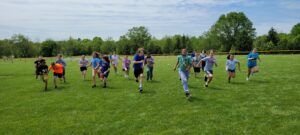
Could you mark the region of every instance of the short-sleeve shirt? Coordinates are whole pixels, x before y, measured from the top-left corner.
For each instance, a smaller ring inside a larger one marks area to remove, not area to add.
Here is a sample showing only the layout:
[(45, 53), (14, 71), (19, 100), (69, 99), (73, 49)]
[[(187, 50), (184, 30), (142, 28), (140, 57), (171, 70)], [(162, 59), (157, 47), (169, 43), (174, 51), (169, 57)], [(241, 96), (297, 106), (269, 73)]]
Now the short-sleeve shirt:
[(87, 67), (88, 63), (88, 60), (86, 59), (82, 59), (84, 60), (80, 59), (79, 64), (81, 64), (81, 67)]
[(66, 63), (63, 59), (59, 59), (55, 62), (59, 64), (60, 64), (64, 67), (66, 67)]
[(204, 71), (209, 71), (213, 70), (213, 66), (216, 62), (216, 59), (213, 57), (206, 57), (201, 60), (204, 61), (205, 61), (206, 65), (205, 63)]
[(117, 56), (119, 55), (112, 55), (111, 58), (113, 64), (118, 64), (119, 57)]
[(49, 67), (49, 70), (53, 71), (55, 73), (62, 74), (63, 72), (63, 65), (58, 63), (57, 62), (53, 68), (52, 65)]
[[(252, 52), (248, 54), (248, 65), (249, 67), (253, 67), (257, 65), (257, 59), (259, 58), (259, 54), (257, 53), (252, 53)], [(254, 58), (251, 60), (249, 60), (249, 58)]]
[[(133, 59), (133, 61), (144, 61), (144, 55), (140, 56), (137, 54), (136, 54)], [(142, 69), (143, 67), (143, 63), (134, 63), (133, 66), (134, 69)]]
[(239, 61), (235, 59), (231, 60), (227, 60), (226, 65), (229, 70), (235, 70), (236, 66), (236, 65)]
[(145, 59), (145, 63), (146, 63), (148, 67), (152, 67), (154, 63), (154, 58), (152, 57), (148, 58)]
[(177, 57), (178, 63), (179, 61), (178, 69), (181, 71), (186, 71), (186, 69), (187, 67), (192, 65), (192, 58), (191, 57), (186, 55), (187, 56), (180, 55)]
[(101, 72), (103, 73), (109, 69), (110, 67), (110, 63), (105, 61), (102, 61), (100, 67), (101, 65)]
[(98, 65), (102, 64), (101, 63), (101, 60), (98, 58), (92, 58), (91, 63), (94, 70), (97, 66)]
[(129, 68), (131, 63), (132, 62), (128, 59), (123, 59), (123, 63), (122, 67), (125, 69), (125, 68)]
[(41, 59), (37, 60), (33, 63), (35, 63), (37, 68), (41, 65), (41, 63), (45, 62), (45, 60), (44, 59)]

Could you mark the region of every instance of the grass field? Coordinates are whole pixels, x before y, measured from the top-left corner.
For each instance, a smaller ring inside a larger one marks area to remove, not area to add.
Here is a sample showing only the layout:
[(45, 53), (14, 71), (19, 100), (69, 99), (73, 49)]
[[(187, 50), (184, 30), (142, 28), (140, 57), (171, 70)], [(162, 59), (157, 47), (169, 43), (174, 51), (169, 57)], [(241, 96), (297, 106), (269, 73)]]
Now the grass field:
[[(246, 79), (246, 56), (240, 56), (236, 57), (241, 61), (242, 71), (237, 73), (237, 78), (233, 79), (231, 84), (227, 84), (225, 68), (225, 56), (217, 56), (219, 67), (215, 68), (215, 78), (208, 88), (204, 87), (203, 78), (190, 77), (189, 86), (193, 97), (191, 102), (186, 100), (177, 72), (172, 71), (176, 58), (172, 56), (156, 57), (156, 63), (154, 71), (154, 81), (144, 83), (144, 94), (138, 94), (138, 84), (132, 79), (127, 81), (123, 76), (111, 73), (108, 82), (108, 88), (99, 87), (91, 89), (91, 72), (89, 68), (87, 81), (82, 80), (76, 60), (67, 62), (67, 84), (59, 83), (55, 90), (52, 81), (52, 72), (49, 82), (49, 92), (43, 92), (43, 85), (41, 81), (35, 79), (33, 59), (21, 60), (17, 59), (12, 63), (0, 61), (0, 134), (125, 134), (240, 134), (300, 134), (300, 55), (261, 55), (262, 61), (260, 65), (261, 72), (255, 75), (248, 83)], [(53, 60), (47, 59), (48, 64)], [(131, 71), (131, 79), (133, 75)]]

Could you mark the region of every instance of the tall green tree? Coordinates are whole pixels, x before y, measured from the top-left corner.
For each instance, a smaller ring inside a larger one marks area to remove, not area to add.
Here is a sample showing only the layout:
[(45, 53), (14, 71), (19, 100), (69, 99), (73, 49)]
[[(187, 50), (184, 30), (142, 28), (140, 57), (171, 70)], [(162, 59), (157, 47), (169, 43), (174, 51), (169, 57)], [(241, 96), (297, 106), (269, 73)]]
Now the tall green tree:
[(221, 15), (216, 23), (211, 27), (209, 36), (217, 37), (216, 38), (218, 41), (215, 43), (219, 43), (221, 48), (220, 47), (220, 51), (230, 51), (231, 49), (236, 50), (244, 51), (249, 50), (251, 50), (254, 38), (255, 38), (255, 28), (254, 28), (252, 23), (246, 16), (243, 12), (229, 12), (231, 13)]
[(271, 28), (268, 33), (267, 40), (267, 42), (272, 42), (275, 48), (276, 45), (277, 46), (279, 41), (280, 41), (277, 31), (272, 27)]
[(136, 50), (141, 47), (145, 48), (150, 42), (151, 38), (151, 35), (146, 27), (142, 26), (138, 26), (140, 27), (134, 27), (128, 30), (128, 31), (125, 36), (127, 38), (131, 41), (132, 45), (131, 45), (134, 50)]

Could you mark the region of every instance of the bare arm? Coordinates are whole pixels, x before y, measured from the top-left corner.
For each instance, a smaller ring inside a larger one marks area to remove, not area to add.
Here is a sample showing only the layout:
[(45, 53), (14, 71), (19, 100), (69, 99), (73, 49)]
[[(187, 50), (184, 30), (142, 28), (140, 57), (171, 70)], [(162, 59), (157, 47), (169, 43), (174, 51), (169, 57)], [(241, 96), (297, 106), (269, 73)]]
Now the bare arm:
[(175, 65), (174, 70), (175, 72), (178, 66), (179, 62), (178, 59)]

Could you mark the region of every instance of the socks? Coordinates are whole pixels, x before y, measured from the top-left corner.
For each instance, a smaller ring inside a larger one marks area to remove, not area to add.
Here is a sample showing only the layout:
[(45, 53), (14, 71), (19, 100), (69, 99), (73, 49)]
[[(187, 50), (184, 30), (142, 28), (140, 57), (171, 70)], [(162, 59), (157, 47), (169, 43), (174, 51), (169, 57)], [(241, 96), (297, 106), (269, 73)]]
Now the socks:
[(139, 85), (140, 89), (142, 86), (141, 82)]

